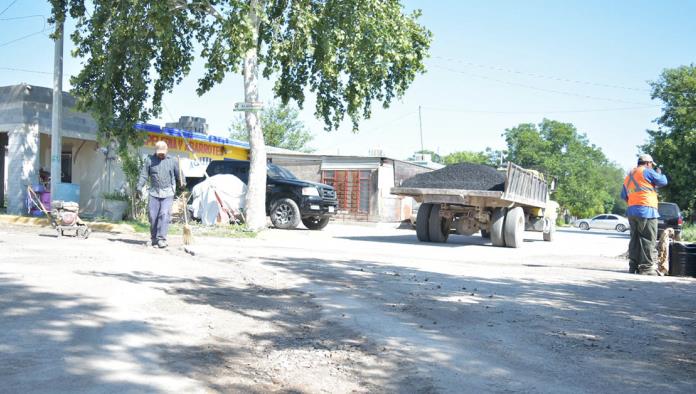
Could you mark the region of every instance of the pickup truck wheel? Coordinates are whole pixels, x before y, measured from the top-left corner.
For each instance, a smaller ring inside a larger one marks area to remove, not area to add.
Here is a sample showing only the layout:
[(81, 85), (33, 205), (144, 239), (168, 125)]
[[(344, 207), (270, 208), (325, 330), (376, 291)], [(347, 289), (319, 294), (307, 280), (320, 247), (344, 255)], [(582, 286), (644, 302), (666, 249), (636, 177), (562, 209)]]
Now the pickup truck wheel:
[(491, 218), (491, 228), (490, 235), (491, 241), (494, 246), (505, 247), (504, 232), (504, 226), (507, 209), (505, 208), (497, 208), (493, 210)]
[(504, 228), (504, 234), (506, 247), (517, 248), (522, 247), (524, 235), (525, 223), (524, 211), (520, 206), (507, 211)]
[(432, 208), (428, 222), (429, 231), (429, 235), (431, 242), (443, 243), (447, 242), (450, 233), (451, 221), (447, 219), (440, 216), (441, 205), (435, 204)]
[(282, 229), (294, 229), (299, 225), (300, 219), (300, 211), (298, 206), (295, 201), (289, 198), (281, 198), (273, 202), (271, 206), (270, 216), (272, 224), (277, 228)]
[(419, 207), (416, 219), (416, 234), (419, 241), (424, 242), (430, 242), (429, 229), (429, 219), (433, 204), (424, 203)]
[(321, 230), (325, 228), (329, 223), (330, 217), (312, 217), (302, 218), (302, 222), (308, 229), (313, 230)]

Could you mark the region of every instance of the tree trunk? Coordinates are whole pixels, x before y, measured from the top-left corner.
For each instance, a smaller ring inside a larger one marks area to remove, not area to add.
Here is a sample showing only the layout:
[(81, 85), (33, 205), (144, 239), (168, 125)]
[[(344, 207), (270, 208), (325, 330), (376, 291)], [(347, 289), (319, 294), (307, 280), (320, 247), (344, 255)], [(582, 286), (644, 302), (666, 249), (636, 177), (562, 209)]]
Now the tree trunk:
[[(245, 118), (247, 130), (249, 134), (250, 154), (250, 169), (247, 194), (246, 195), (246, 225), (253, 230), (259, 230), (265, 227), (266, 219), (265, 201), (266, 197), (266, 166), (267, 158), (262, 128), (257, 111), (245, 111)], [(244, 60), (244, 77), (245, 99), (247, 103), (258, 102), (258, 77), (257, 50), (256, 46), (259, 24), (257, 14), (258, 0), (251, 0), (249, 17), (253, 28), (253, 36), (254, 46), (247, 51)]]

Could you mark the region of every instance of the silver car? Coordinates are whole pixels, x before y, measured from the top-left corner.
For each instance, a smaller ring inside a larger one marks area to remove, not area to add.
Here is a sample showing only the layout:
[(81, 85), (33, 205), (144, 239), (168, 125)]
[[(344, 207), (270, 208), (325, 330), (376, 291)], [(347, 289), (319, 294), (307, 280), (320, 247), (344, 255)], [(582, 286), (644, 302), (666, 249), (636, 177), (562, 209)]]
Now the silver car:
[(575, 222), (576, 226), (583, 230), (600, 229), (615, 230), (619, 232), (626, 232), (629, 228), (629, 224), (627, 218), (614, 214), (601, 214), (589, 219), (580, 219)]

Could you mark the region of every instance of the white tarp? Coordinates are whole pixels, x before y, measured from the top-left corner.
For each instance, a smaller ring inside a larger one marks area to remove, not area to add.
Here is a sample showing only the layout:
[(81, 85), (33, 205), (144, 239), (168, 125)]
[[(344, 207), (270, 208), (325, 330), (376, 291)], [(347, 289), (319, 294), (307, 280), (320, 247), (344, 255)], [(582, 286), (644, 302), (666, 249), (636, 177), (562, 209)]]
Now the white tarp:
[(221, 212), (217, 196), (221, 200), (224, 208), (231, 213), (237, 213), (245, 208), (245, 198), (247, 187), (240, 179), (233, 175), (227, 174), (220, 174), (211, 177), (200, 183), (195, 186), (192, 191), (192, 197), (193, 217), (200, 219), (204, 225), (213, 225), (217, 223), (218, 214), (224, 223), (229, 219), (224, 211)]
[(184, 177), (190, 177), (201, 178), (205, 176), (205, 171), (210, 161), (203, 159), (195, 160), (187, 158), (180, 158), (180, 167)]

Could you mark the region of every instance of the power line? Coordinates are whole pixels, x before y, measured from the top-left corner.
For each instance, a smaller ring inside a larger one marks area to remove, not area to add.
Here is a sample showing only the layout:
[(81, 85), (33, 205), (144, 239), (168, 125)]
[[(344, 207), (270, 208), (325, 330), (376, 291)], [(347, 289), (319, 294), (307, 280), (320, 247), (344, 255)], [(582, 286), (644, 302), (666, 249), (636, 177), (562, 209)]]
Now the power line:
[(53, 73), (49, 72), (32, 70), (19, 68), (4, 67), (0, 67), (0, 70), (12, 71), (21, 72), (31, 73), (40, 74), (53, 75)]
[(34, 36), (37, 35), (43, 34), (45, 30), (45, 26), (43, 29), (37, 32), (32, 33), (3, 43), (0, 43), (0, 47), (3, 47), (17, 42)]
[(398, 117), (391, 120), (392, 121), (382, 123), (378, 126), (372, 127), (366, 131), (360, 131), (363, 133), (371, 133), (387, 125), (389, 125), (408, 117), (413, 115), (417, 113), (417, 109), (404, 114)]
[(538, 73), (530, 73), (504, 67), (480, 64), (468, 61), (457, 59), (437, 56), (433, 56), (433, 58), (451, 62), (454, 62), (479, 68), (492, 70), (528, 76), (536, 78), (552, 80), (556, 81), (608, 88), (629, 90), (643, 92), (650, 92), (650, 89), (642, 88), (638, 88), (619, 85), (594, 82), (551, 76)]
[(20, 20), (34, 18), (41, 18), (45, 20), (45, 15), (35, 14), (34, 15), (30, 15), (13, 17), (4, 18), (0, 18), (0, 21), (5, 21)]
[(18, 0), (15, 0), (11, 2), (6, 8), (1, 11), (0, 12), (0, 16), (2, 15), (15, 4)]
[(425, 109), (437, 111), (467, 113), (500, 114), (506, 115), (515, 114), (548, 114), (571, 113), (580, 113), (603, 112), (626, 111), (636, 110), (653, 109), (661, 108), (660, 106), (655, 105), (651, 106), (631, 107), (604, 108), (590, 109), (568, 110), (537, 111), (501, 111), (479, 110), (472, 110), (456, 108), (440, 107), (422, 107)]
[(530, 85), (514, 82), (499, 79), (463, 71), (435, 65), (433, 66), (437, 68), (452, 72), (492, 81), (513, 86), (523, 87), (529, 89), (547, 92), (557, 94), (572, 96), (589, 99), (606, 101), (637, 105), (643, 106), (647, 106), (647, 103), (643, 103), (611, 98), (602, 97), (586, 95), (573, 92), (551, 89), (541, 88), (537, 86)]

